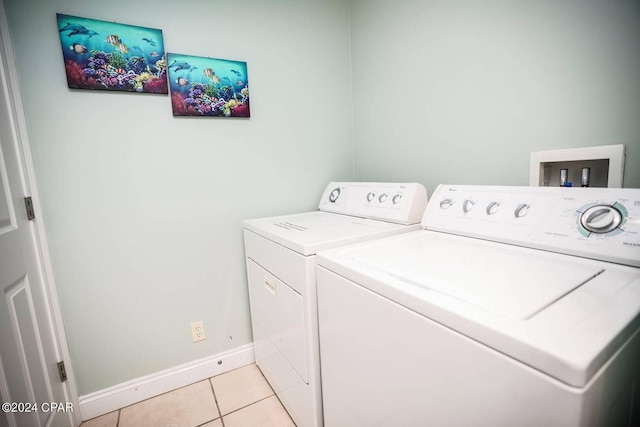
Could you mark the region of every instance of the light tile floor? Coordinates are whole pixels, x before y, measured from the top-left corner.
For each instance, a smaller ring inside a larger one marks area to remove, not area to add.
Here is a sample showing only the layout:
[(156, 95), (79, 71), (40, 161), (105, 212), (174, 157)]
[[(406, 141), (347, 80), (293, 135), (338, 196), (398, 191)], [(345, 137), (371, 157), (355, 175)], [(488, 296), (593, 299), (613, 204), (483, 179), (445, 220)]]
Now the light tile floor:
[(257, 366), (252, 364), (149, 399), (82, 423), (80, 427), (255, 427), (277, 427), (296, 426), (293, 422)]

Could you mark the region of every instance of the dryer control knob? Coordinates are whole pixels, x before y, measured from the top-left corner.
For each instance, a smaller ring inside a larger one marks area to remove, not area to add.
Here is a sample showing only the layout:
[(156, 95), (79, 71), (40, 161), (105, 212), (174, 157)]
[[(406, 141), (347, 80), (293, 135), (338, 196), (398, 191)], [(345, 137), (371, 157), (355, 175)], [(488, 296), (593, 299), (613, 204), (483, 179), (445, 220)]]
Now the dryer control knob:
[(443, 209), (447, 209), (451, 207), (454, 203), (454, 202), (452, 199), (446, 198), (440, 201), (440, 208)]
[(475, 201), (471, 199), (468, 199), (463, 202), (463, 210), (466, 214), (467, 213), (472, 210), (475, 205), (476, 202)]
[(521, 218), (527, 215), (530, 207), (531, 206), (525, 203), (520, 203), (516, 208), (514, 212), (514, 216), (517, 218)]
[(500, 206), (500, 203), (495, 201), (490, 203), (489, 204), (486, 209), (486, 211), (487, 215), (491, 215), (495, 214), (498, 210)]
[(392, 199), (393, 204), (398, 204), (402, 198), (402, 194), (396, 194)]
[(380, 203), (382, 203), (387, 199), (388, 195), (384, 193), (380, 195), (378, 199)]
[(332, 190), (329, 196), (329, 201), (334, 204), (340, 195), (340, 188), (336, 188)]
[(587, 230), (593, 233), (603, 234), (614, 230), (619, 227), (622, 222), (622, 214), (614, 207), (606, 205), (597, 205), (589, 208), (581, 214), (580, 221), (581, 225)]
[(371, 192), (369, 192), (366, 197), (368, 202), (371, 202), (375, 197), (375, 193)]

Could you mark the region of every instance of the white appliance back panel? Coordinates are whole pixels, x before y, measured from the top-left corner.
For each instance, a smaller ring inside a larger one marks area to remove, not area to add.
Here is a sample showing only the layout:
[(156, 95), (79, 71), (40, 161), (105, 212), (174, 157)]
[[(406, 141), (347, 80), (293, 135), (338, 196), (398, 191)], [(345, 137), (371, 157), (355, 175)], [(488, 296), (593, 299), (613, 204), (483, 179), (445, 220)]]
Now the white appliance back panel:
[(341, 214), (405, 224), (419, 224), (427, 204), (427, 191), (420, 183), (386, 183), (364, 182), (331, 182), (326, 188), (319, 202), (319, 210)]
[(517, 245), (640, 267), (640, 189), (525, 187), (441, 185), (434, 192), (421, 224), (427, 229)]

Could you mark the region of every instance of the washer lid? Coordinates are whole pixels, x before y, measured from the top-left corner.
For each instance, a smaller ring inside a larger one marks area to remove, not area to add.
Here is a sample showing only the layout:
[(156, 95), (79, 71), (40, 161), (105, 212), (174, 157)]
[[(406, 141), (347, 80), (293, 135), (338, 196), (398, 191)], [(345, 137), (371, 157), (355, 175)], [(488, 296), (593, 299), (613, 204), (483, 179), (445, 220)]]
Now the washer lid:
[(525, 256), (510, 249), (509, 245), (487, 246), (474, 239), (467, 239), (463, 242), (444, 238), (436, 234), (428, 241), (415, 241), (403, 251), (379, 252), (355, 257), (355, 261), (383, 271), (404, 281), (431, 291), (436, 291), (493, 313), (517, 320), (529, 318), (604, 271), (600, 266), (589, 266), (567, 259), (550, 258), (544, 252), (533, 251)]
[[(640, 327), (640, 269), (616, 264), (426, 230), (413, 232), (320, 252), (316, 258), (317, 268), (324, 268), (395, 303), (399, 304), (450, 329), (572, 386), (584, 387), (598, 371)], [(324, 282), (318, 281), (317, 287), (322, 287)]]
[(316, 254), (320, 250), (355, 243), (373, 238), (389, 236), (398, 233), (420, 229), (422, 225), (418, 224), (410, 226), (320, 211), (250, 220), (246, 220), (243, 224), (245, 228), (299, 253), (307, 256)]

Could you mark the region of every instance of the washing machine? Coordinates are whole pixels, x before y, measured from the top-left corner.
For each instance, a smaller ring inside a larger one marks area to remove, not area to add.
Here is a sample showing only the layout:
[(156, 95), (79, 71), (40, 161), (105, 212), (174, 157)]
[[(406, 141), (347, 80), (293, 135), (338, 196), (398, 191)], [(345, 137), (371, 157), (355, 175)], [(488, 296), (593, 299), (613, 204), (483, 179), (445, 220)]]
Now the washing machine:
[(315, 266), (315, 254), (320, 250), (421, 229), (420, 222), (427, 203), (426, 189), (418, 183), (388, 183), (330, 182), (322, 195), (317, 211), (244, 221), (244, 235), (255, 357), (257, 364), (297, 426), (323, 426), (318, 339)]
[(422, 222), (424, 230), (320, 252), (316, 256), (319, 329), (324, 414), (326, 427), (343, 426), (640, 426), (640, 189), (553, 188), (440, 185), (431, 197)]

